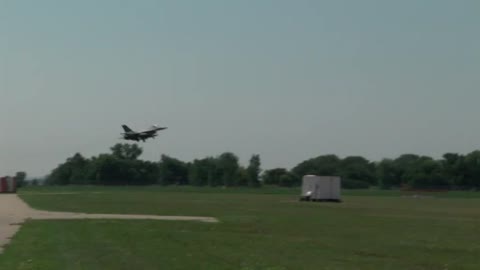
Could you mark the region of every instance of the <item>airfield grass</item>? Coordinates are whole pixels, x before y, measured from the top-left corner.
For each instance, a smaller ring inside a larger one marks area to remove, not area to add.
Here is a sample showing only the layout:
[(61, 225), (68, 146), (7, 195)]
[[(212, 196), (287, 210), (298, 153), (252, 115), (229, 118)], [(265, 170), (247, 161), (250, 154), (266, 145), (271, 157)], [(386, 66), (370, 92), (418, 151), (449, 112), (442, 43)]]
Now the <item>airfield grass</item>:
[(342, 203), (298, 202), (298, 190), (273, 188), (251, 189), (132, 187), (44, 187), (20, 190), (20, 197), (36, 209), (98, 213), (111, 213), (212, 216), (219, 219), (220, 223), (208, 223), (181, 221), (123, 221), (111, 220), (27, 221), (0, 258), (0, 269), (187, 269), (415, 269), (480, 269), (480, 193), (470, 192), (439, 193), (432, 197), (411, 197), (397, 191), (346, 191)]

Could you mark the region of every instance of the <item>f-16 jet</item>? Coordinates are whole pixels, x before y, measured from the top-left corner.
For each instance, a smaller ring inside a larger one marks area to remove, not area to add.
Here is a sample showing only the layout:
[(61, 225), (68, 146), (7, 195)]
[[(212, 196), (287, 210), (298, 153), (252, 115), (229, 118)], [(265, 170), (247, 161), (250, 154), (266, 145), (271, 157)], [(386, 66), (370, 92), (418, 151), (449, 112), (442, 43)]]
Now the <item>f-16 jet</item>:
[(125, 140), (141, 141), (145, 142), (145, 140), (149, 138), (153, 138), (158, 136), (157, 132), (161, 130), (167, 129), (167, 127), (159, 127), (156, 125), (151, 126), (149, 129), (142, 131), (137, 132), (132, 130), (126, 125), (122, 125), (123, 130), (125, 131), (122, 135)]

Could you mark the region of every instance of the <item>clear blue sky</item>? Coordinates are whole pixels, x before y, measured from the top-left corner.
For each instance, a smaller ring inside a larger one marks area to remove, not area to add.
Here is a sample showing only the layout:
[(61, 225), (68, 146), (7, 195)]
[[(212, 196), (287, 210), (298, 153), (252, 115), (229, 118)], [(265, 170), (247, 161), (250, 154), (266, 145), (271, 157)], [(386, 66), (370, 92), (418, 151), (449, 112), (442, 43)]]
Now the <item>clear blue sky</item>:
[(44, 175), (77, 151), (88, 157), (104, 152), (119, 141), (121, 123), (140, 129), (155, 123), (170, 127), (155, 140), (144, 144), (144, 159), (157, 160), (162, 153), (187, 161), (228, 151), (238, 154), (242, 164), (246, 164), (251, 154), (260, 153), (264, 169), (280, 166), (289, 168), (305, 159), (323, 154), (361, 155), (374, 160), (406, 153), (415, 153), (439, 157), (446, 152), (468, 153), (480, 147), (480, 29), (480, 0), (458, 1), (425, 0), (391, 1), (250, 0), (132, 1), (0, 0), (0, 175), (22, 170), (33, 176)]

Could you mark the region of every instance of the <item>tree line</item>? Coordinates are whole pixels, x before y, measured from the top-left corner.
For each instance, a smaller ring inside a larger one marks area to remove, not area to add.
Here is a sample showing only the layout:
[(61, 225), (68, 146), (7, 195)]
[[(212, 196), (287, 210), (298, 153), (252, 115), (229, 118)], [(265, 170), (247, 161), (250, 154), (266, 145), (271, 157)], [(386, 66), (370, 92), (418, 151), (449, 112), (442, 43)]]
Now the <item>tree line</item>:
[(433, 189), (480, 189), (480, 151), (475, 151), (466, 155), (447, 153), (442, 158), (437, 160), (430, 157), (411, 154), (405, 154), (393, 159), (386, 159), (376, 162), (372, 162), (361, 156), (352, 156), (341, 158), (335, 155), (323, 155), (303, 161), (291, 169), (277, 168), (262, 171), (260, 155), (252, 155), (247, 166), (243, 166), (239, 163), (239, 159), (234, 153), (226, 152), (216, 156), (211, 156), (186, 162), (163, 154), (158, 162), (146, 161), (139, 159), (143, 151), (137, 144), (117, 144), (110, 148), (111, 152), (87, 158), (77, 153), (51, 171), (46, 180), (46, 184), (56, 185), (81, 184), (108, 185), (150, 185), (154, 184), (167, 185), (222, 186), (248, 186), (257, 187), (263, 185), (273, 185), (289, 187), (300, 185), (302, 177), (307, 174), (342, 176), (342, 188), (368, 188), (374, 186), (386, 189), (394, 188)]
[(169, 185), (224, 186), (260, 186), (260, 155), (253, 155), (247, 167), (240, 166), (238, 158), (234, 153), (226, 152), (214, 157), (208, 157), (201, 159), (197, 159), (192, 162), (185, 162), (163, 154), (159, 162), (144, 161), (139, 159), (143, 151), (137, 144), (117, 144), (110, 148), (111, 152), (87, 158), (78, 153), (69, 158), (63, 163), (58, 165), (47, 177), (45, 183), (53, 185), (83, 184), (114, 185), (150, 185), (154, 184)]

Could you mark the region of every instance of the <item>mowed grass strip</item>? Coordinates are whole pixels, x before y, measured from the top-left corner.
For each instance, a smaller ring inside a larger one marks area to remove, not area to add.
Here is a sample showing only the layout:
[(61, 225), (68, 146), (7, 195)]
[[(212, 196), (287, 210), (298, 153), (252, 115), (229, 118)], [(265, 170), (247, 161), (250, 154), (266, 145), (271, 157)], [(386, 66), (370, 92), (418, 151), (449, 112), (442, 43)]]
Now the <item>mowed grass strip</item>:
[(81, 221), (29, 221), (14, 238), (11, 244), (0, 258), (0, 269), (357, 269), (480, 269), (478, 257), (480, 253), (480, 199), (417, 198), (393, 196), (345, 196), (343, 203), (316, 203), (298, 202), (297, 194), (274, 192), (266, 194), (226, 191), (205, 192), (205, 190), (184, 192), (174, 189), (168, 190), (112, 188), (95, 188), (94, 190), (76, 189), (79, 193), (67, 195), (34, 195), (35, 190), (27, 190), (21, 195), (29, 204), (38, 209), (95, 213), (123, 213), (173, 215), (197, 215), (218, 217), (222, 222), (215, 224), (207, 224), (198, 222), (89, 220)]

